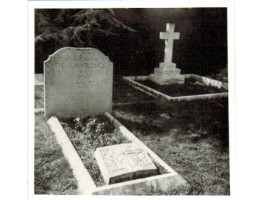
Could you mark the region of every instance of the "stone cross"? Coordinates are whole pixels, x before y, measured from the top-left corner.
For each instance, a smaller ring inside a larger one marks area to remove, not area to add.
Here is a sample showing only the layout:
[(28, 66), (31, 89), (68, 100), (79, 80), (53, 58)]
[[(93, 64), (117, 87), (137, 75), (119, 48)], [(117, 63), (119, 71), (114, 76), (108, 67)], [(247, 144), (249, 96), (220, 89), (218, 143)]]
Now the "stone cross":
[(180, 33), (178, 32), (174, 32), (175, 24), (167, 23), (166, 26), (166, 31), (168, 32), (160, 32), (160, 39), (165, 39), (165, 50), (164, 63), (171, 63), (172, 61), (173, 45), (173, 40), (178, 39), (179, 39), (180, 35)]

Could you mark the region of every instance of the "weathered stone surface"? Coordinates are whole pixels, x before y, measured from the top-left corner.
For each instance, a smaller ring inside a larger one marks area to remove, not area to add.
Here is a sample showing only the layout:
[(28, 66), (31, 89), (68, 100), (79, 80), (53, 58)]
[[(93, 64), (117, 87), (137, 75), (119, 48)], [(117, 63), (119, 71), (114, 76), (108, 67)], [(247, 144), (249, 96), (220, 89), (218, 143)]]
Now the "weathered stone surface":
[(97, 148), (94, 155), (97, 161), (102, 174), (106, 183), (109, 184), (121, 182), (149, 176), (156, 175), (158, 172), (156, 167), (152, 161), (147, 154), (141, 147), (132, 143), (127, 144), (122, 144), (104, 147)]
[(44, 64), (45, 88), (45, 115), (48, 117), (52, 115), (62, 118), (80, 117), (81, 116), (92, 115), (112, 110), (112, 94), (113, 72), (113, 63), (102, 53), (98, 50), (91, 48), (75, 48), (67, 47), (59, 50), (49, 57), (49, 58)]
[(159, 68), (166, 70), (168, 69), (166, 68), (171, 69), (176, 69), (176, 63), (167, 63), (161, 62), (163, 63), (159, 63)]

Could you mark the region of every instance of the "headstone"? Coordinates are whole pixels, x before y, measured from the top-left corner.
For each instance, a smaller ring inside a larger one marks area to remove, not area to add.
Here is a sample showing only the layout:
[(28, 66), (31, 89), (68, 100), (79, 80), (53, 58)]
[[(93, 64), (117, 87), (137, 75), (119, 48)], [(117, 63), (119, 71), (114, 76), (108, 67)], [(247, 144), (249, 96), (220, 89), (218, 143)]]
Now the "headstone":
[(183, 84), (185, 79), (185, 77), (181, 75), (180, 74), (180, 69), (176, 68), (176, 64), (172, 62), (173, 44), (173, 40), (177, 39), (178, 40), (180, 36), (180, 33), (174, 31), (175, 24), (166, 23), (166, 31), (168, 32), (161, 32), (160, 35), (160, 39), (165, 39), (165, 47), (164, 62), (159, 64), (159, 68), (155, 68), (154, 70), (154, 74), (150, 74), (150, 80), (160, 85), (165, 85), (174, 83)]
[(59, 50), (50, 56), (48, 60), (44, 62), (45, 93), (45, 115), (48, 117), (52, 115), (62, 118), (68, 118), (99, 114), (106, 111), (111, 112), (112, 108), (112, 95), (113, 73), (113, 64), (108, 57), (96, 49), (90, 48), (78, 48), (66, 47)]
[(141, 147), (136, 144), (132, 143), (126, 144), (121, 144), (103, 147), (97, 148), (94, 155), (96, 159), (103, 177), (106, 183), (109, 184), (121, 182), (129, 180), (133, 180), (133, 179), (146, 177), (158, 174), (158, 170), (153, 162), (147, 154)]

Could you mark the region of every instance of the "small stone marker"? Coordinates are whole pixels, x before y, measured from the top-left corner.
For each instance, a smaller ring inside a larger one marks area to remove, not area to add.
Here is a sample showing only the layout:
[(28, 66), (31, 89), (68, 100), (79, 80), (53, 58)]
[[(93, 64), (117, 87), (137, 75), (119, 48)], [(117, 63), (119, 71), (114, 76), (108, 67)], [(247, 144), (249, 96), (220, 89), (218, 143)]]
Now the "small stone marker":
[(165, 85), (174, 83), (183, 84), (185, 79), (184, 76), (180, 75), (180, 69), (176, 68), (176, 64), (172, 62), (173, 44), (173, 40), (177, 39), (178, 40), (180, 36), (180, 32), (174, 32), (174, 29), (175, 25), (167, 22), (166, 27), (166, 31), (168, 32), (161, 32), (160, 35), (160, 39), (165, 39), (165, 47), (164, 62), (159, 64), (159, 68), (155, 68), (154, 70), (154, 74), (150, 74), (150, 80), (160, 85)]
[(67, 47), (59, 50), (50, 56), (48, 60), (44, 62), (45, 92), (45, 114), (48, 118), (52, 115), (62, 118), (68, 118), (99, 114), (106, 111), (111, 112), (112, 108), (112, 95), (113, 73), (113, 64), (108, 57), (96, 49), (90, 48), (77, 48)]
[(150, 158), (144, 150), (136, 144), (129, 143), (127, 144), (121, 144), (103, 147), (97, 148), (94, 155), (96, 159), (103, 177), (106, 183), (109, 184), (121, 182), (138, 178), (141, 178), (158, 174), (158, 170)]

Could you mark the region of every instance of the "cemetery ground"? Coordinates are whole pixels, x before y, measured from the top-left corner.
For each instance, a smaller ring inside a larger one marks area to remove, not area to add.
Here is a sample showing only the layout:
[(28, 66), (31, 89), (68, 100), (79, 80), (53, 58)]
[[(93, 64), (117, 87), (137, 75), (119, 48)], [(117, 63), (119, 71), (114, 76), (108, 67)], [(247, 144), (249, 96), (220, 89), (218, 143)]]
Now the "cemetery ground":
[[(229, 170), (228, 115), (228, 98), (205, 100), (199, 100), (184, 102), (169, 103), (166, 101), (159, 100), (138, 91), (123, 82), (119, 79), (115, 79), (113, 87), (113, 116), (116, 118), (178, 173), (190, 184), (191, 188), (189, 195), (230, 195)], [(35, 194), (76, 194), (77, 189), (76, 182), (68, 163), (64, 157), (60, 147), (57, 143), (53, 133), (51, 132), (46, 124), (46, 119), (42, 113), (35, 113)], [(35, 86), (35, 108), (42, 108), (44, 104), (43, 101), (43, 86)]]
[[(56, 140), (55, 136), (49, 128), (46, 122), (46, 119), (43, 115), (43, 113), (35, 113), (35, 130), (34, 161), (34, 175), (35, 194), (77, 194), (77, 184), (67, 160), (65, 158), (61, 149)], [(40, 87), (37, 88), (41, 90)]]

